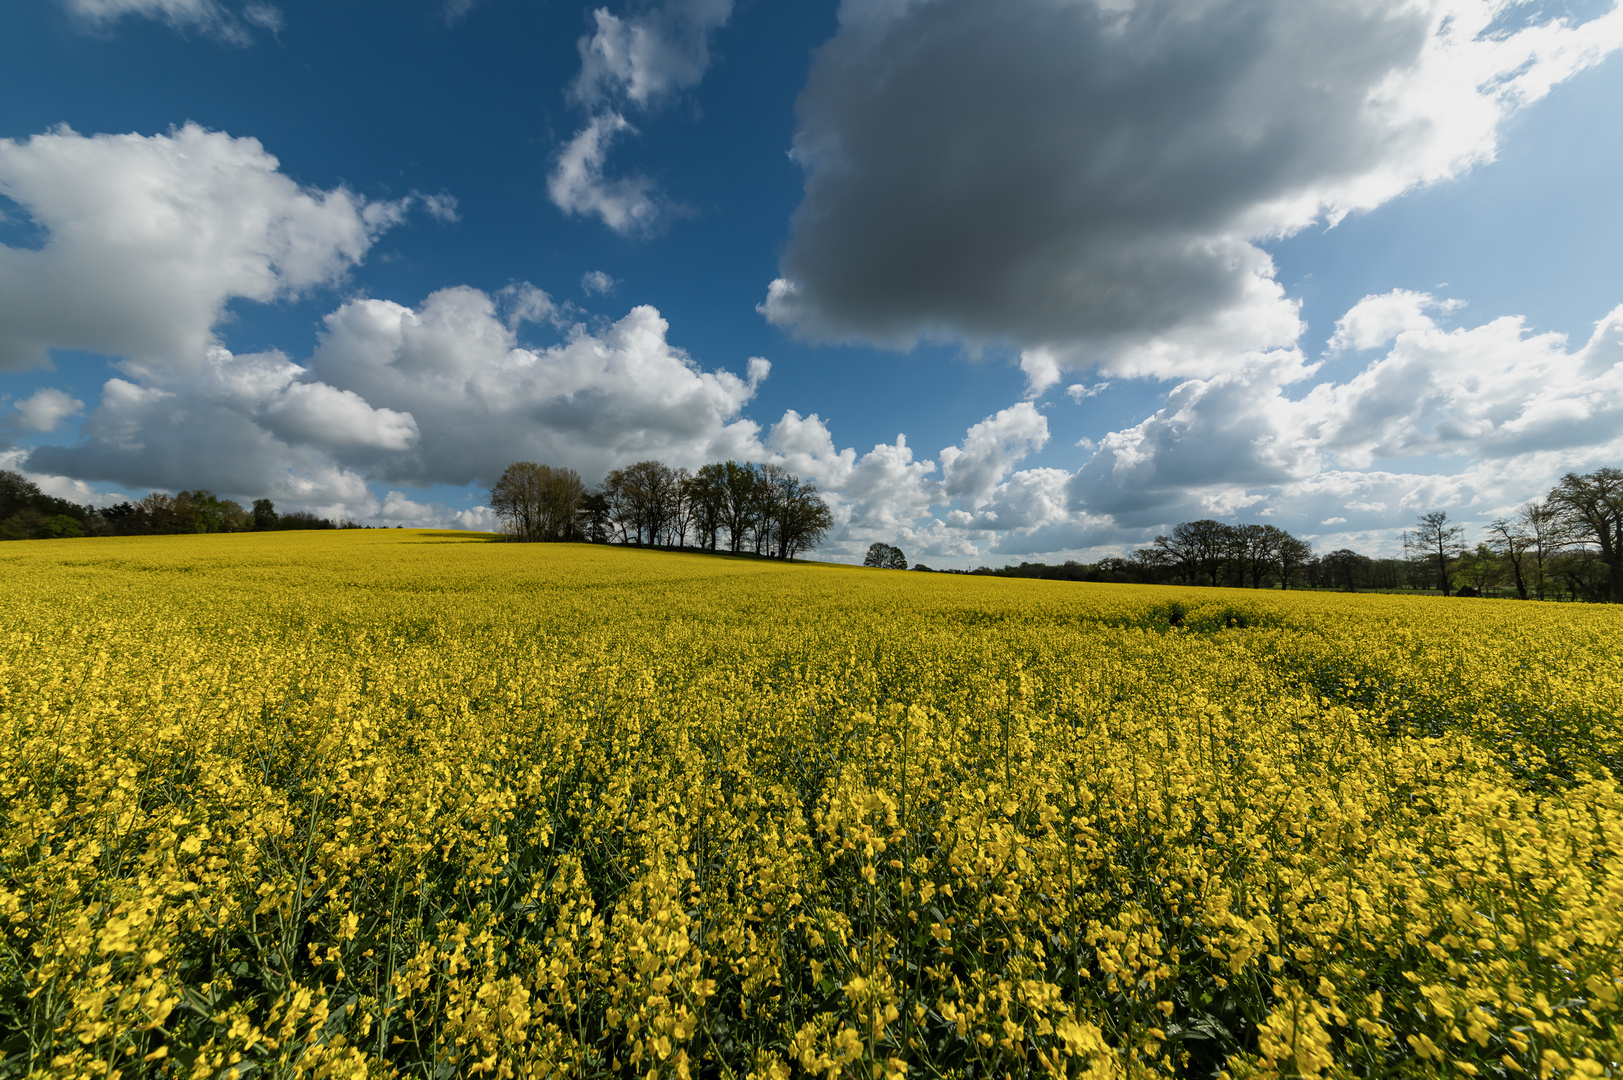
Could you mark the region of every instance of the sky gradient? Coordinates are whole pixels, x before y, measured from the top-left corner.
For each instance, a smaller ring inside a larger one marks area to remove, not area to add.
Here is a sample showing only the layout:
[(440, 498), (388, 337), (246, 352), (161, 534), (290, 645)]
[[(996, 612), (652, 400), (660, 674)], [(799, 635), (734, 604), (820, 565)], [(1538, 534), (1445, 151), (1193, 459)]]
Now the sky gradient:
[(1623, 124), (1623, 11), (1615, 1), (1535, 5), (1497, 0), (866, 0), (795, 4), (702, 0), (574, 5), (553, 0), (433, 0), (242, 3), (211, 0), (23, 0), (9, 9), (0, 53), (0, 461), (54, 494), (101, 504), (184, 486), (377, 524), (490, 526), (483, 495), (505, 464), (520, 458), (576, 467), (586, 479), (650, 456), (687, 467), (726, 458), (781, 462), (826, 493), (838, 522), (820, 557), (855, 561), (877, 539), (937, 567), (1096, 557), (1141, 545), (1179, 520), (1269, 521), (1328, 548), (1386, 553), (1420, 513), (1438, 509), (1478, 527), (1544, 491), (1565, 471), (1623, 464)]

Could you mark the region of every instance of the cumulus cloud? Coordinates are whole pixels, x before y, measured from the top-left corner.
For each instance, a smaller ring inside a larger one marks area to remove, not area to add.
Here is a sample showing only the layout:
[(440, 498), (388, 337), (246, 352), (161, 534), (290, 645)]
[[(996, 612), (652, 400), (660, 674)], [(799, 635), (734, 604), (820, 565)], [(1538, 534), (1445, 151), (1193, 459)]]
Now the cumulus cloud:
[(523, 347), (489, 295), (466, 287), (437, 291), (415, 309), (385, 300), (356, 299), (327, 316), (309, 369), (321, 381), (359, 394), (367, 403), (414, 417), (420, 436), (410, 451), (390, 456), (378, 471), (380, 478), (415, 483), (462, 483), (494, 477), (512, 460), (525, 458), (571, 464), (591, 476), (636, 458), (658, 457), (673, 464), (691, 465), (742, 454), (756, 442), (757, 426), (739, 415), (771, 368), (763, 358), (750, 360), (744, 377), (725, 370), (707, 371), (667, 339), (668, 324), (654, 307), (639, 306), (597, 334), (577, 324), (560, 344), (545, 348)]
[[(642, 305), (599, 330), (568, 324), (559, 343), (539, 348), (522, 343), (518, 329), (534, 319), (556, 321), (560, 309), (540, 290), (522, 283), (494, 296), (465, 286), (436, 292), (414, 307), (369, 297), (348, 301), (326, 317), (314, 353), (301, 364), (276, 351), (237, 355), (214, 345), (196, 366), (149, 367), (106, 382), (74, 445), (38, 445), (17, 463), (30, 475), (119, 484), (129, 489), (199, 487), (241, 499), (269, 497), (281, 504), (376, 523), (489, 525), (480, 510), (456, 511), (411, 499), (400, 486), (489, 484), (512, 459), (531, 459), (575, 467), (591, 480), (624, 463), (651, 457), (687, 467), (728, 459), (781, 463), (822, 488), (836, 514), (832, 552), (857, 555), (872, 539), (903, 540), (921, 551), (973, 555), (976, 546), (931, 511), (954, 500), (985, 503), (980, 513), (1009, 525), (1048, 519), (1032, 508), (1054, 502), (1055, 481), (1041, 473), (1010, 474), (1017, 462), (1047, 442), (1047, 422), (1031, 403), (1020, 402), (974, 425), (936, 460), (917, 457), (904, 434), (864, 452), (838, 445), (823, 419), (789, 410), (767, 432), (742, 413), (771, 369), (765, 358), (750, 358), (742, 374), (703, 368), (671, 341), (660, 312)], [(78, 405), (41, 392), (26, 407), (31, 415)]]
[(1509, 0), (1301, 3), (1296, 0), (1137, 0), (1017, 0), (993, 5), (970, 0), (845, 0), (836, 37), (820, 49), (800, 98), (793, 154), (805, 171), (805, 195), (762, 311), (773, 321), (808, 337), (907, 346), (922, 337), (1016, 346), (1034, 395), (1059, 381), (1058, 370), (1092, 365), (1116, 374), (1201, 378), (1271, 363), (1269, 353), (1294, 346), (1302, 325), (1261, 242), (1380, 205), (1407, 190), (1453, 177), (1493, 156), (1503, 118), (1623, 44), (1623, 8), (1584, 22), (1525, 12)]
[(375, 409), (353, 391), (337, 389), (322, 383), (291, 383), (263, 407), (264, 427), (291, 444), (303, 444), (329, 450), (371, 449), (402, 451), (409, 449), (417, 440), (419, 433), (414, 419), (410, 414), (388, 409)]
[(1108, 433), (1071, 483), (1072, 505), (1138, 527), (1255, 507), (1273, 520), (1303, 528), (1347, 524), (1358, 530), (1406, 525), (1419, 507), (1501, 512), (1545, 488), (1563, 472), (1616, 461), (1623, 449), (1623, 305), (1606, 315), (1583, 345), (1573, 349), (1561, 333), (1530, 333), (1521, 318), (1502, 317), (1471, 328), (1443, 328), (1427, 313), (1447, 307), (1428, 294), (1399, 291), (1365, 298), (1338, 323), (1337, 336), (1353, 349), (1388, 348), (1346, 381), (1310, 383), (1316, 368), (1292, 352), (1275, 353), (1271, 365), (1180, 383), (1163, 408), (1137, 425)]
[(1333, 335), (1327, 344), (1327, 350), (1333, 354), (1350, 350), (1361, 351), (1384, 346), (1406, 331), (1434, 327), (1434, 320), (1425, 313), (1429, 310), (1453, 311), (1462, 305), (1455, 301), (1438, 301), (1429, 294), (1397, 288), (1385, 294), (1366, 296), (1337, 321)]
[(13, 424), (26, 431), (47, 433), (53, 431), (63, 419), (81, 413), (84, 406), (83, 402), (58, 389), (42, 388), (29, 397), (15, 403)]
[[(771, 368), (763, 358), (750, 359), (745, 375), (705, 370), (667, 340), (667, 324), (654, 308), (640, 306), (596, 334), (577, 324), (558, 345), (526, 348), (495, 297), (467, 287), (434, 293), (415, 308), (377, 299), (351, 300), (326, 317), (316, 352), (302, 365), (277, 352), (236, 355), (216, 345), (193, 368), (153, 368), (106, 382), (74, 445), (35, 447), (25, 464), (31, 472), (168, 490), (197, 486), (240, 497), (267, 496), (311, 507), (374, 507), (368, 482), (416, 485), (490, 483), (511, 460), (527, 458), (572, 465), (591, 477), (629, 461), (650, 457), (692, 466), (718, 458), (765, 459), (757, 425), (739, 415)], [(54, 397), (37, 395), (29, 416), (65, 405)], [(517, 303), (539, 307), (540, 290), (516, 289)]]
[(250, 2), (235, 10), (213, 0), (62, 0), (63, 5), (69, 12), (93, 25), (106, 26), (126, 16), (144, 17), (163, 22), (178, 30), (194, 30), (233, 44), (243, 45), (249, 42), (254, 28), (276, 34), (284, 28), (285, 20), (280, 9), (268, 3)]
[(1015, 462), (1045, 445), (1049, 437), (1047, 420), (1030, 402), (1020, 402), (970, 427), (961, 446), (944, 448), (941, 453), (944, 495), (974, 504), (983, 501), (1007, 474)]
[(476, 6), (477, 0), (444, 0), (441, 9), (441, 16), (447, 27), (453, 27), (464, 19)]
[(637, 132), (625, 115), (626, 110), (652, 111), (701, 81), (711, 61), (710, 38), (727, 23), (734, 0), (667, 0), (622, 17), (600, 7), (593, 12), (594, 32), (578, 41), (582, 68), (568, 90), (570, 98), (591, 112), (589, 120), (559, 152), (548, 180), (548, 195), (567, 214), (597, 217), (612, 230), (627, 235), (650, 232), (662, 218), (682, 209), (660, 195), (653, 181), (637, 173), (612, 178), (604, 172), (609, 149), (620, 136)]
[(365, 255), (379, 234), (402, 219), (407, 202), (370, 202), (342, 187), (326, 190), (302, 187), (279, 171), (279, 162), (254, 138), (236, 138), (191, 124), (162, 135), (81, 135), (65, 127), (21, 141), (0, 138), (0, 193), (17, 203), (47, 238), (38, 249), (0, 245), (0, 371), (46, 365), (49, 347), (85, 349), (152, 366), (199, 365), (214, 340), (213, 329), (235, 297), (264, 302), (300, 295), (338, 280)]
[(601, 7), (593, 11), (594, 33), (579, 40), (582, 67), (570, 89), (571, 97), (590, 108), (622, 100), (646, 109), (675, 93), (698, 85), (710, 64), (710, 36), (727, 23), (733, 9), (733, 0), (670, 0), (622, 18)]
[(1027, 379), (1027, 400), (1034, 400), (1039, 398), (1051, 387), (1061, 381), (1062, 376), (1059, 361), (1052, 351), (1046, 348), (1035, 348), (1021, 351), (1019, 364)]
[(1005, 481), (989, 487), (984, 496), (975, 503), (972, 510), (954, 509), (947, 514), (946, 520), (951, 526), (977, 531), (1004, 533), (1023, 530), (1027, 531), (1068, 521), (1071, 517), (1067, 504), (1067, 489), (1071, 474), (1066, 470), (1049, 468), (1016, 471)]
[(939, 482), (931, 478), (937, 463), (928, 459), (916, 459), (903, 434), (892, 443), (881, 443), (859, 456), (854, 448), (837, 449), (831, 430), (816, 413), (805, 417), (791, 409), (770, 430), (764, 449), (768, 459), (815, 483), (832, 497), (836, 520), (835, 539), (855, 548), (875, 539), (888, 540), (910, 532), (940, 499)]
[(1455, 454), (1479, 461), (1536, 452), (1580, 450), (1613, 442), (1623, 427), (1623, 308), (1622, 304), (1600, 321), (1586, 345), (1570, 353), (1565, 334), (1530, 334), (1520, 317), (1503, 317), (1474, 328), (1446, 330), (1423, 324), (1398, 333), (1389, 352), (1343, 385), (1319, 385), (1294, 408), (1298, 426), (1344, 466), (1367, 467), (1378, 458)]
[(223, 495), (265, 497), (307, 505), (363, 502), (369, 497), (364, 475), (343, 466), (320, 447), (287, 442), (254, 419), (292, 388), (301, 370), (277, 353), (234, 356), (220, 348), (212, 350), (202, 371), (186, 377), (138, 382), (114, 377), (103, 386), (100, 402), (81, 425), (81, 441), (73, 446), (37, 446), (26, 459), (27, 471), (119, 484), (134, 489), (160, 488), (169, 490), (202, 487)]
[(437, 220), (446, 223), (456, 223), (459, 219), (458, 200), (449, 193), (442, 192), (429, 195), (416, 195), (415, 199), (420, 202), (424, 211)]

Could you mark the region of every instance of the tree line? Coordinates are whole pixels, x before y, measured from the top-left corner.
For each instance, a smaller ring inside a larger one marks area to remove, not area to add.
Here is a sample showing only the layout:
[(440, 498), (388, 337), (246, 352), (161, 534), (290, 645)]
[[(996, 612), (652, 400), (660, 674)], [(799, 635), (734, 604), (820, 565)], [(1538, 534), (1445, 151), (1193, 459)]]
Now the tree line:
[[(1307, 543), (1271, 525), (1225, 523), (1209, 519), (1181, 523), (1129, 557), (1112, 556), (1091, 564), (1072, 560), (1059, 565), (1025, 562), (996, 569), (981, 566), (968, 573), (1074, 581), (1341, 590), (1435, 591), (1445, 596), (1502, 595), (1528, 599), (1623, 603), (1623, 471), (1607, 467), (1588, 474), (1567, 473), (1547, 494), (1490, 523), (1474, 547), (1466, 542), (1464, 528), (1441, 511), (1425, 513), (1402, 536), (1402, 557), (1371, 557), (1346, 548), (1315, 554)], [(877, 556), (871, 548), (869, 565), (894, 565), (873, 561)]]
[(11, 540), (84, 537), (349, 528), (359, 527), (352, 521), (337, 522), (306, 512), (278, 513), (271, 499), (255, 499), (250, 510), (203, 489), (182, 491), (174, 495), (154, 491), (136, 502), (126, 501), (102, 508), (78, 504), (43, 493), (35, 484), (16, 472), (0, 469), (0, 539)]
[(788, 559), (819, 545), (833, 524), (832, 512), (815, 487), (778, 465), (730, 461), (707, 464), (696, 471), (648, 460), (611, 471), (600, 484), (589, 488), (574, 469), (527, 462), (510, 464), (490, 491), (489, 502), (508, 538), (525, 542), (574, 541), (745, 553)]
[(1603, 468), (1587, 474), (1567, 473), (1546, 495), (1522, 505), (1513, 515), (1494, 520), (1473, 548), (1466, 543), (1463, 526), (1450, 521), (1444, 512), (1427, 513), (1403, 538), (1406, 551), (1425, 565), (1427, 574), (1445, 596), (1452, 586), (1476, 596), (1494, 590), (1510, 592), (1522, 599), (1570, 599), (1591, 602), (1623, 603), (1623, 469)]
[[(1567, 473), (1549, 492), (1490, 524), (1474, 546), (1466, 544), (1464, 528), (1441, 511), (1426, 513), (1402, 537), (1404, 557), (1373, 558), (1346, 548), (1315, 555), (1307, 543), (1272, 525), (1229, 524), (1209, 519), (1181, 523), (1130, 556), (1058, 565), (1027, 563), (973, 573), (1072, 580), (1294, 588), (1406, 589), (1623, 603), (1623, 469), (1605, 468), (1586, 474)], [(725, 536), (726, 551), (789, 558), (818, 546), (832, 526), (832, 513), (815, 488), (776, 464), (710, 463), (696, 472), (646, 460), (609, 473), (601, 484), (589, 489), (574, 470), (521, 461), (508, 467), (490, 493), (490, 502), (509, 537), (522, 541), (571, 540), (683, 548), (689, 545), (716, 552)], [(354, 520), (335, 521), (305, 512), (279, 513), (270, 499), (256, 499), (249, 508), (201, 489), (150, 495), (99, 509), (48, 495), (19, 473), (0, 469), (0, 539), (356, 528)], [(864, 564), (901, 569), (908, 565), (900, 548), (876, 542), (869, 550)]]

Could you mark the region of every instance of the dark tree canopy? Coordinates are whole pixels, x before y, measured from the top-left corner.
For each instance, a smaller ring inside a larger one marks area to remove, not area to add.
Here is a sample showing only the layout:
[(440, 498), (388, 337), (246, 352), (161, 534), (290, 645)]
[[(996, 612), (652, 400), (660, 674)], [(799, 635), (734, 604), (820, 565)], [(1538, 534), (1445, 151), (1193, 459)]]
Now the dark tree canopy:
[(1569, 544), (1595, 545), (1609, 578), (1604, 594), (1611, 603), (1623, 603), (1623, 469), (1603, 468), (1586, 475), (1567, 473), (1547, 496), (1547, 503), (1558, 516)]
[(686, 548), (691, 537), (696, 547), (715, 551), (724, 537), (728, 551), (789, 559), (820, 544), (833, 524), (833, 513), (816, 488), (777, 465), (730, 461), (707, 464), (695, 473), (649, 459), (610, 471), (596, 488), (587, 488), (573, 470), (520, 461), (508, 467), (490, 493), (490, 505), (502, 520), (504, 532), (517, 541), (582, 540), (597, 543)]
[(35, 484), (16, 472), (0, 469), (0, 539), (12, 540), (69, 538), (87, 536), (213, 533), (279, 529), (337, 529), (335, 522), (306, 513), (277, 514), (270, 499), (255, 499), (251, 513), (234, 500), (222, 498), (205, 489), (184, 490), (174, 495), (154, 491), (136, 502), (124, 502), (100, 508), (78, 504), (43, 493)]
[(870, 545), (864, 561), (864, 566), (892, 569), (907, 569), (906, 557), (900, 548), (880, 542), (876, 542)]

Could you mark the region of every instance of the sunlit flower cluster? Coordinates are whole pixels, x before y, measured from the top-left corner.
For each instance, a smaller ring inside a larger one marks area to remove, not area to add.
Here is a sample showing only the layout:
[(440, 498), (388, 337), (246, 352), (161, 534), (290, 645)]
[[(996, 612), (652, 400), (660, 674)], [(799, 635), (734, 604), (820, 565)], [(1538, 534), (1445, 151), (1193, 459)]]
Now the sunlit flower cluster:
[(1623, 752), (1623, 615), (1609, 607), (1076, 584), (799, 565), (585, 546), (486, 544), (460, 534), (352, 531), (16, 543), (0, 562), (8, 610), (0, 634), (0, 1073), (43, 1076), (788, 1077), (1231, 1075), (1616, 1076), (1623, 1064), (1623, 794), (1613, 776)]

